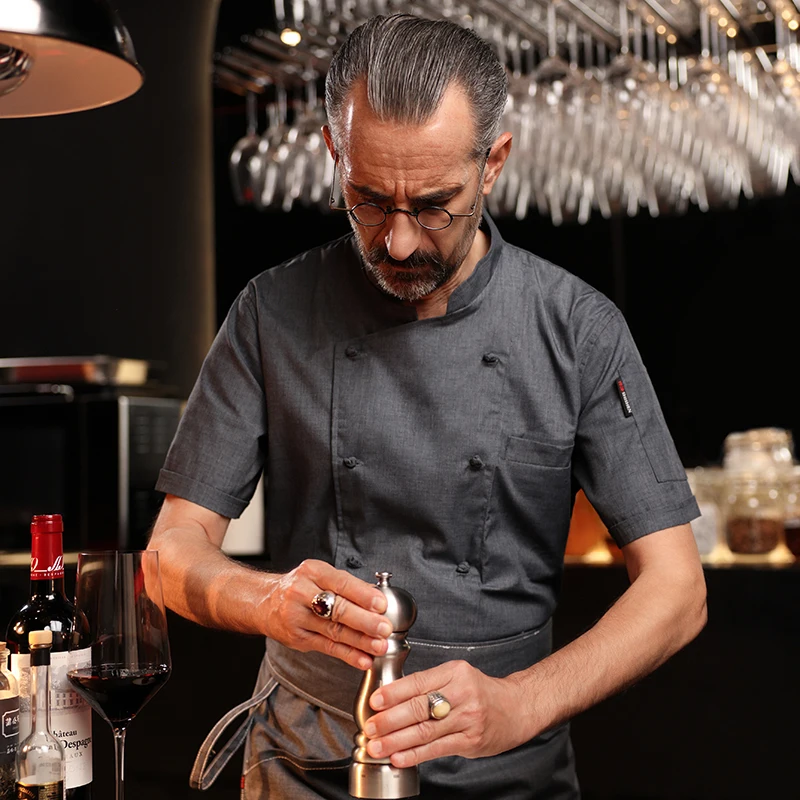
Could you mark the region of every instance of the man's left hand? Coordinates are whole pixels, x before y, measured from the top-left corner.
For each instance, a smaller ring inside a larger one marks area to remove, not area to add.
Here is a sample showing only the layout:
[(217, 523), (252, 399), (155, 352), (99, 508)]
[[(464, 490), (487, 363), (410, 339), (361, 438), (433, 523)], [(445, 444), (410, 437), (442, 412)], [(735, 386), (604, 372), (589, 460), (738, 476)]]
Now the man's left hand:
[[(422, 672), (414, 673), (382, 687), (371, 695), (370, 705), (377, 713), (369, 719), (364, 732), (370, 739), (367, 749), (372, 758), (390, 758), (395, 767), (407, 767), (445, 756), (457, 755), (472, 758), (495, 755), (517, 746), (528, 739), (523, 732), (520, 716), (524, 703), (518, 693), (519, 687), (512, 677), (501, 679), (490, 677), (463, 661), (452, 661)], [(431, 719), (427, 693), (434, 691), (441, 692), (451, 705), (450, 713), (443, 719)]]

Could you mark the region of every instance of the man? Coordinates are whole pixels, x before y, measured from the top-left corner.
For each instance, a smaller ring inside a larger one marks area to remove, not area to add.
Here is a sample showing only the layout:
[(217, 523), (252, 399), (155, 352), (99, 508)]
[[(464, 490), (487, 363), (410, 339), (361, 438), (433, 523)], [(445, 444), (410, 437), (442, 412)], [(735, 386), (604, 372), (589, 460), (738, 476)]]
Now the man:
[[(579, 794), (566, 723), (571, 717), (649, 673), (698, 634), (705, 621), (705, 584), (689, 522), (698, 512), (644, 368), (620, 312), (606, 298), (564, 271), (505, 243), (482, 207), (511, 149), (511, 135), (498, 131), (506, 92), (504, 69), (484, 41), (455, 25), (402, 16), (375, 18), (354, 32), (333, 60), (327, 80), (325, 140), (336, 164), (342, 194), (331, 202), (347, 210), (354, 234), (263, 273), (251, 281), (233, 306), (206, 360), (158, 484), (168, 494), (149, 545), (161, 551), (167, 604), (196, 622), (267, 636), (267, 651), (248, 720), (223, 757), (245, 736), (244, 797), (347, 798), (347, 760), (353, 746), (352, 706), (363, 672), (387, 647), (386, 605), (372, 575), (387, 569), (419, 606), (405, 676), (372, 695), (368, 753), (401, 768), (420, 764), (423, 798), (577, 798)], [(550, 653), (550, 621), (556, 602), (572, 502), (578, 485), (586, 491), (624, 552), (631, 586), (595, 627), (556, 653)], [(275, 572), (267, 574), (231, 562), (219, 551), (229, 520), (244, 510), (264, 467), (267, 477), (268, 547)], [(205, 768), (213, 738), (199, 760), (193, 783), (206, 786), (220, 764)], [(446, 698), (451, 713), (437, 719), (434, 691)]]

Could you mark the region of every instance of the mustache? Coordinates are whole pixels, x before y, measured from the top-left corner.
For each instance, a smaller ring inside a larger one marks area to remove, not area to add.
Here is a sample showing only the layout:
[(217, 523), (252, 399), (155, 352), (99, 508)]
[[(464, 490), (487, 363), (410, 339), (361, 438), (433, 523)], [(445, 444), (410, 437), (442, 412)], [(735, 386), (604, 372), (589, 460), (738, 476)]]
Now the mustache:
[(397, 260), (390, 256), (386, 247), (382, 245), (377, 245), (370, 249), (368, 253), (370, 261), (374, 264), (383, 263), (393, 267), (409, 269), (418, 269), (422, 267), (439, 267), (446, 266), (445, 262), (438, 254), (415, 251), (407, 259), (401, 260)]

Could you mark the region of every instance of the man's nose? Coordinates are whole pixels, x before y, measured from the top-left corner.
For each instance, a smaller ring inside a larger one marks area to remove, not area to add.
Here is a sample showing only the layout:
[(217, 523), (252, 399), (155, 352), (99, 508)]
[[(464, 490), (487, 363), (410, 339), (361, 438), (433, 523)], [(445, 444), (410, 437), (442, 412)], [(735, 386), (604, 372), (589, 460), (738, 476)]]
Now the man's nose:
[(388, 254), (393, 258), (401, 261), (407, 259), (419, 248), (422, 230), (415, 218), (408, 214), (401, 211), (389, 215), (386, 220), (385, 243)]

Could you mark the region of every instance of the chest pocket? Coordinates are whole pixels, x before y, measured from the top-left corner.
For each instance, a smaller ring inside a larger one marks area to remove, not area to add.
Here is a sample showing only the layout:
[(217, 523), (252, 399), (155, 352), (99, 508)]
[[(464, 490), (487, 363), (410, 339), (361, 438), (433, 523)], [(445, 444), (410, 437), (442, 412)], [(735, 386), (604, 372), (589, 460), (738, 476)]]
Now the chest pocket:
[(517, 436), (509, 436), (505, 447), (504, 460), (510, 464), (524, 464), (534, 466), (548, 467), (556, 469), (566, 469), (570, 467), (572, 444), (560, 444), (545, 442)]
[(558, 571), (562, 562), (571, 511), (571, 475), (572, 443), (543, 441), (525, 437), (509, 436), (495, 470), (490, 507), (484, 534), (483, 563), (484, 583), (496, 591), (515, 592), (522, 586), (530, 586), (540, 582), (549, 582)]

